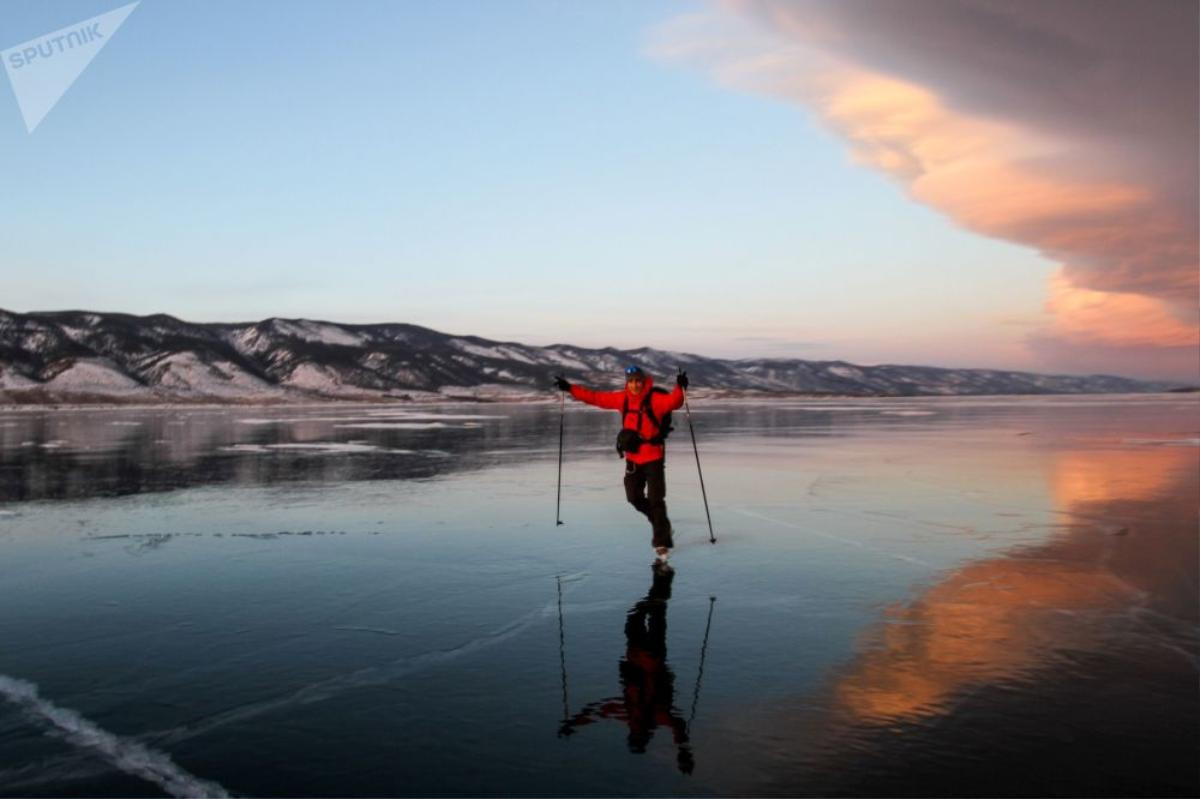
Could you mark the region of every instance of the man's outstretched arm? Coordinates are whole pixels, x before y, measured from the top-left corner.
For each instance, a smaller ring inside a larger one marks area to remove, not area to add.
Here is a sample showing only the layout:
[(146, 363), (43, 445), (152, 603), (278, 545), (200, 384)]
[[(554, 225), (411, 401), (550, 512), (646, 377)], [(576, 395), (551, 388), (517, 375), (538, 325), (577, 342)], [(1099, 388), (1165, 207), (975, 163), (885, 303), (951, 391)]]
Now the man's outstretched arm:
[(625, 392), (619, 391), (598, 391), (578, 385), (572, 385), (559, 375), (555, 380), (556, 387), (560, 390), (567, 392), (575, 399), (594, 406), (609, 409), (620, 409), (623, 403)]

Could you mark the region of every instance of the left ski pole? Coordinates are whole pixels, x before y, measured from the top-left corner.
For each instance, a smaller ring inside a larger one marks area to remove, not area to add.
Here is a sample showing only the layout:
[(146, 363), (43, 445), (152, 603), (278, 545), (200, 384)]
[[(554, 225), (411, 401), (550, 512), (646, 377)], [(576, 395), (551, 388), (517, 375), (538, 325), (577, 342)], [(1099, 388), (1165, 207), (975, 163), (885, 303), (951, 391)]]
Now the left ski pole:
[(561, 498), (562, 476), (563, 445), (564, 435), (565, 407), (565, 392), (560, 392), (560, 435), (558, 455), (558, 478), (556, 508), (556, 526), (564, 525), (561, 519)]

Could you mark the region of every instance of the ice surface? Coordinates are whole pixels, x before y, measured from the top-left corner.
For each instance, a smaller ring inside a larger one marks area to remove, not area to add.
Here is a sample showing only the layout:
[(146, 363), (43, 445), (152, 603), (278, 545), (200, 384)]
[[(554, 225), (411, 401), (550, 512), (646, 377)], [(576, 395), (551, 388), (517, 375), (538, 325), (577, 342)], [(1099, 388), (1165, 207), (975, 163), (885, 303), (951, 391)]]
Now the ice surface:
[(21, 708), (31, 717), (42, 723), (55, 734), (88, 751), (97, 753), (117, 769), (155, 784), (171, 796), (182, 797), (225, 797), (229, 795), (220, 785), (200, 779), (182, 769), (166, 754), (149, 748), (138, 742), (123, 738), (103, 729), (74, 711), (55, 704), (40, 696), (36, 685), (0, 674), (0, 696)]
[[(1200, 405), (1170, 397), (1117, 400), (849, 400), (777, 403), (696, 401), (696, 433), (718, 543), (710, 543), (689, 437), (679, 433), (668, 442), (667, 501), (676, 536), (673, 578), (652, 575), (649, 526), (624, 500), (621, 462), (611, 451), (617, 415), (571, 407), (565, 418), (561, 519), (557, 527), (558, 405), (343, 406), (19, 412), (0, 427), (0, 604), (0, 672), (113, 738), (162, 755), (187, 774), (238, 795), (704, 795), (1195, 794), (1197, 738), (1197, 441)], [(140, 795), (168, 788), (64, 731), (10, 693), (0, 696), (0, 793), (7, 795)]]

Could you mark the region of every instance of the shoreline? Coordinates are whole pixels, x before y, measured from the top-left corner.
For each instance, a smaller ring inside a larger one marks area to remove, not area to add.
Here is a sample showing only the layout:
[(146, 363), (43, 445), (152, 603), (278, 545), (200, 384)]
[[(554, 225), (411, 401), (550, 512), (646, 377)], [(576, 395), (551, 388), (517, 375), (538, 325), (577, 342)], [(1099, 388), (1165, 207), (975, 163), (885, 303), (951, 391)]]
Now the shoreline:
[[(260, 401), (164, 400), (153, 401), (75, 400), (11, 403), (0, 402), (0, 413), (30, 413), (42, 411), (98, 411), (188, 409), (301, 409), (371, 407), (423, 407), (444, 405), (555, 404), (558, 400), (557, 395), (526, 394), (522, 395), (484, 397), (454, 396), (403, 399), (382, 397), (357, 399), (349, 398), (301, 398), (294, 401), (266, 399)], [(689, 392), (689, 399), (705, 401), (751, 401), (764, 402), (806, 400), (810, 401), (883, 400), (925, 401), (934, 400), (981, 400), (1047, 398), (1130, 398), (1134, 397), (1181, 398), (1200, 393), (1200, 389), (1120, 393), (1099, 392), (1000, 394), (973, 394), (875, 395), (790, 392)]]

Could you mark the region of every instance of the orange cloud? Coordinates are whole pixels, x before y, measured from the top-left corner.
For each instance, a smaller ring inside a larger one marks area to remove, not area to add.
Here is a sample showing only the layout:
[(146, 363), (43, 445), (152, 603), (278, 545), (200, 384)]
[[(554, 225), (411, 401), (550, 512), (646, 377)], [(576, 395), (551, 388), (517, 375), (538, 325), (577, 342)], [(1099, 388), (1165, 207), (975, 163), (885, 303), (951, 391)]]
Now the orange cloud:
[(1111, 345), (1135, 345), (1165, 347), (1190, 347), (1197, 343), (1196, 327), (1177, 318), (1168, 303), (1143, 295), (1130, 293), (1096, 291), (1075, 286), (1063, 272), (1051, 277), (1050, 292), (1046, 307), (1054, 316), (1052, 331), (1057, 338), (1083, 344), (1099, 342)]
[(1018, 237), (1031, 226), (1051, 217), (1069, 219), (1125, 212), (1146, 202), (1146, 192), (1139, 187), (1099, 181), (1070, 183), (1050, 177), (1034, 167), (1020, 164), (1046, 153), (1048, 145), (1019, 129), (999, 122), (970, 118), (951, 111), (930, 90), (886, 76), (856, 71), (842, 71), (826, 83), (833, 88), (827, 99), (815, 100), (824, 118), (849, 139), (859, 160), (905, 180), (914, 198), (945, 211), (969, 228), (995, 236)]
[[(690, 16), (664, 28), (654, 49), (660, 56), (698, 61), (725, 85), (772, 94), (807, 106), (849, 142), (855, 160), (895, 177), (915, 200), (939, 210), (969, 230), (1035, 248), (1064, 266), (1051, 281), (1047, 306), (1054, 323), (1033, 338), (1071, 345), (1103, 344), (1106, 358), (1114, 350), (1133, 349), (1144, 367), (1146, 352), (1194, 348), (1200, 357), (1195, 178), (1180, 180), (1178, 172), (1194, 162), (1195, 139), (1177, 129), (1195, 127), (1186, 113), (1157, 114), (1132, 87), (1121, 85), (1121, 70), (1159, 69), (1155, 92), (1194, 57), (1195, 43), (1162, 33), (1162, 46), (1184, 51), (1173, 61), (1155, 58), (1153, 38), (1144, 41), (1107, 23), (1071, 27), (1072, 13), (1081, 21), (1096, 15), (1084, 5), (1063, 1), (1013, 20), (1006, 10), (969, 4), (895, 4), (759, 0), (724, 4), (724, 11)], [(1147, 121), (1140, 128), (1106, 118), (1137, 110)], [(1187, 108), (1195, 78), (1183, 75), (1176, 100)], [(1128, 89), (1100, 103), (1072, 92)], [(1033, 351), (1056, 360), (1066, 347), (1038, 346)], [(1142, 15), (1139, 30), (1155, 26)], [(1107, 63), (1115, 78), (1093, 65)], [(881, 14), (894, 23), (894, 30), (877, 19)]]

